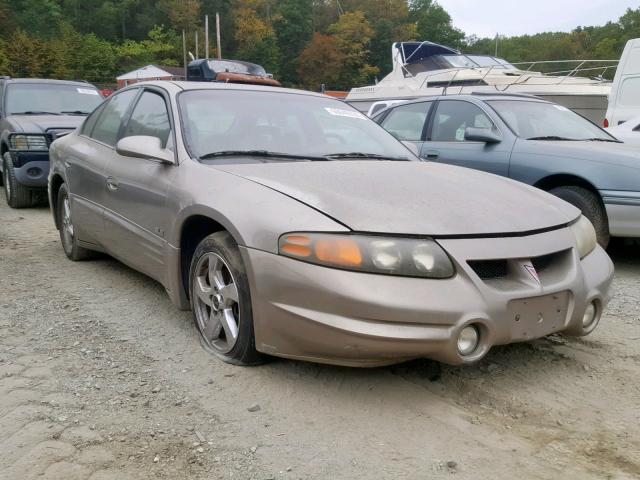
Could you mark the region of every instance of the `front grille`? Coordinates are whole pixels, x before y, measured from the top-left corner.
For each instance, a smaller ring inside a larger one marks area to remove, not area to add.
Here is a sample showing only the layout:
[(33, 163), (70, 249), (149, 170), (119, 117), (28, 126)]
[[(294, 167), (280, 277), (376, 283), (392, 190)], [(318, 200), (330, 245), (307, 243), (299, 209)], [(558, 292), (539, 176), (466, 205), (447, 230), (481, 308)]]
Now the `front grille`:
[(531, 259), (532, 264), (538, 273), (543, 271), (550, 266), (557, 254), (553, 253), (554, 254), (550, 254), (534, 258)]
[(507, 264), (507, 260), (475, 260), (473, 261), (468, 261), (469, 265), (480, 278), (484, 280), (493, 279), (497, 279), (506, 277), (508, 272)]

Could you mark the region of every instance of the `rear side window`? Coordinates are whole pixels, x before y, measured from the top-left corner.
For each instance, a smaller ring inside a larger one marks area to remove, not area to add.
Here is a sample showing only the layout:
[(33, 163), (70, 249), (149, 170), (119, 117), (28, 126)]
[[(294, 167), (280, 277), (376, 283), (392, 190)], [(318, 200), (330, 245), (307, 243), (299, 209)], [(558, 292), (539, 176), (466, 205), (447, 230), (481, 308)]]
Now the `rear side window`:
[(163, 98), (160, 94), (149, 91), (145, 91), (141, 96), (134, 108), (123, 135), (123, 137), (142, 135), (160, 138), (163, 148), (165, 148), (171, 131), (170, 121), (166, 104)]
[(407, 105), (399, 106), (390, 111), (382, 123), (383, 127), (400, 141), (420, 141), (424, 138), (422, 135), (425, 123), (433, 102), (421, 102)]
[(115, 146), (118, 139), (118, 134), (123, 121), (128, 110), (132, 102), (138, 93), (138, 89), (131, 89), (112, 96), (103, 109), (96, 122), (90, 137), (110, 146)]
[(470, 102), (462, 101), (442, 101), (438, 104), (433, 124), (431, 139), (432, 141), (455, 142), (460, 142), (465, 141), (465, 131), (467, 127), (490, 129), (494, 127), (493, 123), (487, 115), (478, 107)]

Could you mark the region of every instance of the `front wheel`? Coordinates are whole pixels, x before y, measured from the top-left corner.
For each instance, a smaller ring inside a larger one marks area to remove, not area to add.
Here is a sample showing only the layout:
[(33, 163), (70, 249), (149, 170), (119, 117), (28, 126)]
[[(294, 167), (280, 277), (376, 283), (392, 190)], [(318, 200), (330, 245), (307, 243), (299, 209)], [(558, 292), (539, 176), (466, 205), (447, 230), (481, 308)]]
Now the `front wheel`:
[(8, 205), (13, 208), (24, 208), (32, 205), (32, 194), (31, 190), (18, 182), (16, 178), (12, 159), (10, 153), (6, 152), (3, 157), (3, 178), (5, 193)]
[(563, 186), (549, 190), (550, 193), (568, 202), (580, 210), (584, 216), (588, 218), (593, 225), (596, 232), (598, 243), (605, 249), (610, 241), (610, 235), (606, 213), (599, 197), (591, 191), (582, 187), (574, 186)]
[(73, 222), (68, 189), (65, 184), (62, 184), (58, 192), (56, 211), (60, 236), (63, 249), (68, 258), (74, 261), (79, 261), (87, 259), (91, 257), (93, 252), (77, 245), (77, 241), (76, 234)]
[(227, 232), (216, 232), (203, 239), (195, 250), (190, 267), (189, 282), (190, 299), (196, 325), (201, 337), (201, 342), (205, 349), (228, 363), (239, 365), (253, 365), (262, 363), (262, 355), (256, 351), (250, 291), (246, 273), (237, 244)]

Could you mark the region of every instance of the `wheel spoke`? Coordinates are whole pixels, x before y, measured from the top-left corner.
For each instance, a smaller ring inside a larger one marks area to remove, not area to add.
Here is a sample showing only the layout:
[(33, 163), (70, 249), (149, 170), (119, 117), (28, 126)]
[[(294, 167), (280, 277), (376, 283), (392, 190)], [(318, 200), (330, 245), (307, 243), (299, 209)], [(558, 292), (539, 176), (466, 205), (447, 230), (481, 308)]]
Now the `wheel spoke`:
[(196, 277), (195, 292), (197, 296), (201, 301), (207, 305), (211, 306), (211, 288), (205, 285), (205, 279), (202, 277)]
[(234, 344), (237, 338), (238, 334), (238, 326), (233, 312), (230, 308), (223, 310), (221, 318), (221, 322), (225, 332), (227, 341), (230, 346)]
[(219, 338), (220, 334), (222, 330), (223, 326), (221, 322), (222, 315), (220, 312), (216, 312), (212, 311), (207, 322), (203, 333), (205, 337), (210, 341)]
[(233, 303), (238, 303), (239, 301), (238, 291), (236, 285), (233, 283), (226, 285), (219, 290), (219, 292), (223, 298), (224, 304), (227, 307), (231, 307)]

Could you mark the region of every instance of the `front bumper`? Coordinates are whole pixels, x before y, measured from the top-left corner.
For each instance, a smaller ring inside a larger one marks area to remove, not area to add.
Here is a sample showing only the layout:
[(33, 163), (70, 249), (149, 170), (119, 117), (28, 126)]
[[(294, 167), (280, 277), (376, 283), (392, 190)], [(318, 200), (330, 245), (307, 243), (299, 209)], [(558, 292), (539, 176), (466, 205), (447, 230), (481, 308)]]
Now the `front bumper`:
[(16, 179), (21, 185), (37, 188), (40, 187), (47, 188), (49, 169), (49, 151), (36, 152), (16, 151), (10, 152), (14, 168)]
[[(449, 239), (438, 242), (450, 253), (458, 272), (452, 279), (438, 280), (398, 277), (344, 271), (317, 266), (262, 251), (245, 248), (241, 250), (249, 273), (257, 350), (268, 354), (317, 362), (354, 366), (377, 366), (425, 357), (451, 364), (468, 363), (482, 358), (492, 346), (537, 338), (557, 332), (582, 336), (595, 328), (597, 321), (587, 330), (582, 328), (582, 317), (588, 304), (594, 300), (598, 306), (598, 318), (609, 299), (609, 291), (613, 275), (613, 265), (604, 251), (598, 247), (581, 261), (573, 248), (575, 240), (567, 228), (526, 237), (483, 239)], [(507, 259), (513, 261), (546, 255), (560, 251), (557, 264), (540, 275), (540, 283), (520, 272), (507, 279), (483, 281), (468, 264), (466, 260)], [(461, 328), (473, 323), (480, 329), (480, 345), (470, 356), (460, 356), (456, 344)]]
[(640, 237), (640, 192), (605, 191), (601, 191), (607, 214), (609, 221), (609, 228), (611, 236), (628, 237)]

